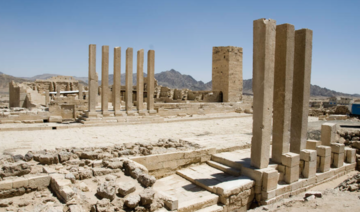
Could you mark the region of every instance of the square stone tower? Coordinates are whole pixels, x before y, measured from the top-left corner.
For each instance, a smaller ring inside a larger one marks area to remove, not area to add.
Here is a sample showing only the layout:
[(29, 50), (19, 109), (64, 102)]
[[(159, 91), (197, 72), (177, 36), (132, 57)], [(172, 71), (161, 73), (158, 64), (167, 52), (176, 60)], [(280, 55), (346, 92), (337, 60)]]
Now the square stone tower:
[(223, 102), (236, 102), (242, 100), (243, 81), (242, 76), (242, 60), (243, 51), (241, 47), (228, 46), (224, 47), (213, 47), (212, 66), (212, 91), (222, 91), (223, 95)]

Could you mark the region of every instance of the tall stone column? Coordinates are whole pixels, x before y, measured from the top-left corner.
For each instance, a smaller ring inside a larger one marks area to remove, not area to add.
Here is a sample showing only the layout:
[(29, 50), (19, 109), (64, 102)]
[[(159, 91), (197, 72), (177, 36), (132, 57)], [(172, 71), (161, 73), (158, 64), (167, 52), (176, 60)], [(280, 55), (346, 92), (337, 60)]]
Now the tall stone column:
[(121, 100), (120, 102), (121, 93), (120, 95), (121, 89), (121, 47), (115, 47), (114, 50), (114, 66), (113, 85), (113, 101), (114, 105), (113, 105), (115, 117), (123, 114), (120, 112), (121, 106)]
[(87, 116), (90, 117), (96, 117), (96, 111), (97, 99), (96, 101), (98, 90), (98, 79), (96, 71), (96, 45), (94, 44), (90, 44), (89, 47), (89, 71), (88, 75), (89, 77), (88, 82), (89, 86), (88, 95), (88, 106), (89, 104)]
[(49, 94), (49, 90), (45, 90), (45, 105), (48, 106), (50, 101), (50, 99), (48, 98), (50, 98)]
[(131, 114), (132, 113), (131, 111), (133, 104), (132, 98), (133, 88), (133, 82), (132, 84), (133, 78), (133, 48), (127, 48), (126, 53), (126, 79), (125, 92), (126, 110), (127, 114)]
[(101, 108), (103, 116), (107, 116), (109, 115), (108, 106), (109, 84), (108, 86), (109, 78), (109, 46), (105, 46), (102, 46), (102, 75), (101, 86), (102, 90), (101, 97)]
[(301, 29), (295, 31), (295, 42), (294, 65), (294, 74), (292, 98), (291, 121), (291, 126), (290, 149), (291, 152), (300, 153), (301, 150), (306, 148), (307, 135), (308, 119), (308, 115), (310, 92), (311, 65), (312, 57), (312, 30), (308, 29)]
[(292, 94), (294, 59), (294, 49), (295, 29), (293, 25), (289, 24), (283, 24), (276, 27), (276, 36), (275, 59), (274, 82), (273, 112), (273, 122), (272, 145), (272, 161), (276, 163), (282, 163), (282, 155), (290, 151), (290, 135)]
[(144, 54), (144, 50), (142, 49), (137, 52), (137, 93), (136, 97), (137, 103), (137, 108), (138, 112), (140, 112), (144, 109), (143, 104), (143, 95), (144, 85), (143, 72)]
[(257, 168), (266, 168), (269, 163), (271, 129), (271, 125), (273, 101), (274, 63), (275, 59), (275, 47), (276, 25), (276, 20), (267, 19), (259, 19), (254, 21), (253, 26), (253, 87), (253, 133), (251, 151), (251, 165)]
[(57, 98), (60, 98), (61, 92), (61, 86), (59, 85), (57, 85)]
[(79, 93), (78, 94), (78, 99), (84, 100), (83, 99), (83, 85), (79, 83), (78, 86)]
[(147, 109), (150, 115), (151, 114), (155, 114), (156, 112), (154, 109), (154, 78), (155, 60), (155, 51), (153, 50), (149, 50), (148, 53), (147, 72)]

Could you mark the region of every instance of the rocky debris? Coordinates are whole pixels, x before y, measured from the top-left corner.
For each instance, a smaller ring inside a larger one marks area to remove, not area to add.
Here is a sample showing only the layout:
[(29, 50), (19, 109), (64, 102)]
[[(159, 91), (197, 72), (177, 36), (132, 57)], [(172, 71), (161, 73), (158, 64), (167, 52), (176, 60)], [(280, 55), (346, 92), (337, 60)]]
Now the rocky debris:
[(147, 188), (147, 187), (151, 187), (156, 181), (156, 178), (153, 176), (146, 174), (142, 174), (140, 175), (139, 175), (138, 179), (137, 179), (139, 183), (143, 186)]
[(352, 177), (346, 180), (336, 187), (337, 189), (338, 187), (340, 191), (348, 191), (352, 192), (356, 191), (360, 191), (360, 172)]
[(17, 162), (19, 163), (7, 164), (3, 165), (0, 171), (0, 177), (5, 178), (3, 177), (18, 176), (22, 176), (30, 173), (31, 171), (31, 166), (28, 164), (24, 162)]
[(79, 170), (78, 174), (78, 178), (75, 179), (85, 180), (83, 179), (89, 179), (93, 177), (93, 171), (89, 169), (81, 169), (83, 170)]
[(101, 176), (113, 173), (113, 170), (112, 169), (102, 168), (94, 168), (92, 169), (93, 173), (93, 176)]
[(117, 187), (117, 191), (121, 196), (125, 196), (135, 191), (136, 189), (135, 185), (133, 183), (129, 182), (121, 182), (119, 183), (118, 183)]
[(96, 195), (100, 198), (102, 199), (105, 198), (110, 200), (111, 201), (115, 198), (116, 192), (116, 188), (115, 183), (111, 181), (108, 181), (103, 183), (98, 186)]
[(89, 188), (87, 184), (83, 182), (82, 181), (79, 185), (79, 189), (83, 192), (88, 192), (89, 190)]
[(148, 172), (148, 171), (146, 167), (140, 164), (130, 160), (124, 158), (123, 167), (125, 170), (125, 174), (129, 176), (131, 176), (135, 179), (141, 174), (145, 173), (146, 175)]
[(305, 198), (304, 196), (305, 199), (311, 196), (313, 196), (317, 198), (322, 198), (322, 193), (317, 191), (310, 191), (305, 193)]
[(59, 159), (60, 163), (63, 163), (72, 159), (75, 159), (79, 157), (75, 154), (68, 152), (63, 151), (58, 154), (59, 155)]
[(24, 156), (22, 155), (15, 155), (14, 157), (13, 155), (14, 161), (15, 162), (24, 161)]
[(39, 163), (43, 164), (44, 165), (48, 165), (55, 164), (59, 163), (59, 160), (58, 155), (52, 154), (48, 154), (44, 155), (40, 155), (38, 159)]
[(76, 179), (73, 173), (69, 172), (71, 173), (67, 173), (65, 176), (65, 179), (69, 179), (73, 184), (76, 182)]
[(152, 204), (154, 199), (155, 193), (155, 192), (152, 188), (148, 188), (146, 189), (141, 193), (140, 194), (141, 201), (141, 205), (146, 206)]
[[(110, 212), (110, 200), (108, 199), (101, 199), (103, 200), (99, 200), (96, 205), (95, 207), (95, 211), (93, 212)], [(91, 210), (92, 212), (94, 211), (92, 210)]]
[(249, 114), (253, 114), (253, 110), (251, 109), (246, 109), (245, 108), (244, 113)]
[(80, 159), (87, 159), (94, 160), (98, 159), (98, 154), (100, 153), (92, 152), (82, 152), (80, 156)]
[(131, 209), (136, 207), (139, 203), (141, 199), (139, 195), (137, 194), (131, 194), (129, 195), (125, 198), (125, 202), (124, 203), (127, 207)]
[(0, 200), (0, 207), (7, 207), (13, 204), (13, 201), (9, 200)]
[(116, 181), (117, 177), (118, 176), (113, 175), (109, 175), (105, 177), (105, 180), (108, 181)]

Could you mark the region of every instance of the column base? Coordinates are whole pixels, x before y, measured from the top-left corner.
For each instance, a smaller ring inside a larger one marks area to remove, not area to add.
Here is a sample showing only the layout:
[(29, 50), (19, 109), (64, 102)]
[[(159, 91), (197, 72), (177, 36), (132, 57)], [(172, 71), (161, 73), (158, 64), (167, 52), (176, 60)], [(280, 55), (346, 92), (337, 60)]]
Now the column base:
[(157, 113), (157, 111), (155, 110), (148, 110), (149, 115), (156, 115)]
[(116, 116), (126, 116), (126, 113), (123, 111), (115, 111), (114, 114)]
[(94, 118), (95, 117), (96, 118), (98, 114), (97, 112), (92, 112), (89, 111), (85, 112), (85, 115), (89, 118)]
[(125, 113), (129, 116), (138, 116), (139, 114), (135, 111), (128, 111)]
[(137, 112), (139, 113), (138, 114), (141, 116), (148, 116), (149, 114), (147, 110), (141, 110)]
[(102, 111), (103, 118), (104, 117), (110, 116), (110, 115), (109, 111)]

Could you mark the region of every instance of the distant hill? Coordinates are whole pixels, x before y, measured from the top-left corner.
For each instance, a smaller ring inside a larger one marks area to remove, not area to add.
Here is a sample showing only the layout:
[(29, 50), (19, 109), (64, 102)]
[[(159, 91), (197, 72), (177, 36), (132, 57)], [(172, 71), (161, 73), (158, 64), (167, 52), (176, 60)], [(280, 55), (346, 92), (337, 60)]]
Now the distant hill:
[[(171, 88), (183, 89), (186, 88), (193, 90), (212, 90), (212, 81), (205, 83), (204, 82), (195, 80), (192, 76), (183, 74), (173, 69), (155, 74), (155, 77), (159, 85), (165, 86)], [(12, 79), (16, 82), (29, 81), (34, 81), (37, 79), (47, 79), (58, 75), (54, 74), (47, 74), (37, 75), (33, 77), (26, 77), (20, 78), (0, 73), (0, 91), (8, 91), (8, 84)], [(315, 97), (329, 97), (333, 96), (354, 97), (360, 97), (360, 94), (348, 94), (339, 92), (325, 88), (320, 87), (316, 85), (311, 85), (310, 94)], [(252, 79), (244, 79), (243, 82), (243, 94), (252, 94)], [(78, 77), (74, 76), (75, 79), (79, 80), (82, 84), (86, 84), (88, 81), (88, 77)], [(125, 72), (121, 76), (121, 84), (125, 86)], [(109, 76), (109, 84), (112, 85), (113, 83), (113, 76), (111, 73)], [(133, 75), (133, 84), (136, 85), (136, 72)], [(101, 73), (98, 73), (99, 77), (99, 86), (101, 83)], [(143, 74), (146, 76), (146, 73)]]
[(9, 91), (9, 84), (12, 80), (16, 82), (23, 82), (30, 81), (22, 78), (15, 77), (10, 75), (3, 74), (1, 71), (0, 73), (0, 93), (8, 93)]

